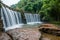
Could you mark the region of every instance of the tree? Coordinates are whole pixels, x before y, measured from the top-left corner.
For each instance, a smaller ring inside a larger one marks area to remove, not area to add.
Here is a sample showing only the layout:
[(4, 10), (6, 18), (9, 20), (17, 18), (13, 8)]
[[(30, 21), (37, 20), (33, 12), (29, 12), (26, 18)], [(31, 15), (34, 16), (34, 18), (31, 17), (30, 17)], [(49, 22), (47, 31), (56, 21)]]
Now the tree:
[[(43, 3), (39, 0), (21, 0), (17, 3), (19, 4), (16, 4), (16, 8), (18, 7), (18, 8), (28, 12), (38, 13), (41, 8), (42, 4)], [(14, 5), (11, 7), (15, 7)]]
[(42, 19), (52, 21), (50, 20), (60, 21), (60, 15), (59, 17), (60, 13), (60, 0), (43, 0), (42, 3), (43, 1), (43, 5), (39, 13), (42, 15), (44, 15), (42, 18)]
[(24, 11), (29, 12), (35, 13), (39, 13), (41, 17), (42, 20), (53, 21), (53, 20), (56, 21), (60, 21), (60, 0), (21, 0), (16, 4), (16, 8), (21, 9)]

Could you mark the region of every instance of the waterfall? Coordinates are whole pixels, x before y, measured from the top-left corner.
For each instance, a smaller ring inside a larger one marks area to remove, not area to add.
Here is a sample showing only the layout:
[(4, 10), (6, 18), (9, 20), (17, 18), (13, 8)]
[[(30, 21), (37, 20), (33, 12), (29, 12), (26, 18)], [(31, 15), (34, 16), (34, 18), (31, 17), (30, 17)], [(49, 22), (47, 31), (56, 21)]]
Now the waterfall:
[(33, 24), (40, 23), (38, 24), (42, 23), (40, 20), (40, 15), (38, 14), (34, 14), (28, 13), (24, 13), (25, 15), (25, 19), (26, 17), (27, 24)]
[(4, 29), (7, 30), (17, 28), (21, 27), (23, 24), (21, 16), (21, 13), (16, 11), (13, 11), (6, 7), (2, 6), (1, 11), (2, 21), (3, 19)]
[[(23, 21), (25, 21), (25, 20), (22, 20), (25, 18), (22, 18), (21, 13), (16, 11), (14, 11), (6, 7), (2, 6), (1, 11), (1, 18), (3, 21), (4, 29), (7, 31), (11, 29), (18, 28), (22, 28), (23, 24), (24, 25)], [(24, 13), (24, 15), (26, 20), (26, 23), (29, 24), (35, 24), (40, 23), (38, 24), (42, 23), (40, 20), (40, 15), (38, 14), (26, 13)]]

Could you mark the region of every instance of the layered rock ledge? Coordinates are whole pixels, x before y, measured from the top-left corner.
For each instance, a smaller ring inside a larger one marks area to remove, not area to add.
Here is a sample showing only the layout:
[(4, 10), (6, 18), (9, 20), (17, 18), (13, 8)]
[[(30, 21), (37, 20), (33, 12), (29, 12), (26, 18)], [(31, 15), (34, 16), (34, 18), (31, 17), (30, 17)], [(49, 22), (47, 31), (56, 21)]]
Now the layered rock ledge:
[(41, 24), (43, 25), (39, 26), (40, 29), (39, 30), (45, 33), (52, 34), (58, 36), (60, 36), (60, 27), (59, 29), (57, 25), (49, 24)]

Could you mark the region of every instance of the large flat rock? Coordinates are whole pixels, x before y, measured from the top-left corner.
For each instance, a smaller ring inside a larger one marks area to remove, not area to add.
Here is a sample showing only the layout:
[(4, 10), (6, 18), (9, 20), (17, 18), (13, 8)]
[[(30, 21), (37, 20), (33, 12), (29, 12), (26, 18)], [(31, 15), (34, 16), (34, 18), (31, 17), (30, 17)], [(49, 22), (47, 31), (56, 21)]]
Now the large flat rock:
[(39, 29), (33, 28), (24, 28), (26, 29), (23, 28), (19, 29), (21, 28), (17, 29), (14, 29), (7, 32), (7, 33), (13, 37), (13, 40), (39, 40), (39, 38), (41, 37), (41, 33), (37, 30)]

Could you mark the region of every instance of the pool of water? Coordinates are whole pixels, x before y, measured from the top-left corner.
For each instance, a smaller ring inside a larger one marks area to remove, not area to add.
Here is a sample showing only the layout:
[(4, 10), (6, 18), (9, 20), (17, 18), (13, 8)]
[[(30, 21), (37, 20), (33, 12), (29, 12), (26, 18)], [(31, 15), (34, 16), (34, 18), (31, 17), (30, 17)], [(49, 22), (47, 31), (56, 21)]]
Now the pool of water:
[(34, 28), (39, 26), (42, 25), (38, 23), (36, 24), (22, 24), (16, 25), (9, 27), (5, 28), (6, 31), (17, 28)]
[(60, 40), (60, 36), (57, 36), (45, 33), (42, 33), (42, 37), (45, 38), (47, 38), (51, 40)]
[(34, 25), (30, 24), (26, 24), (21, 27), (23, 28), (32, 28), (40, 26), (42, 24), (32, 24)]

